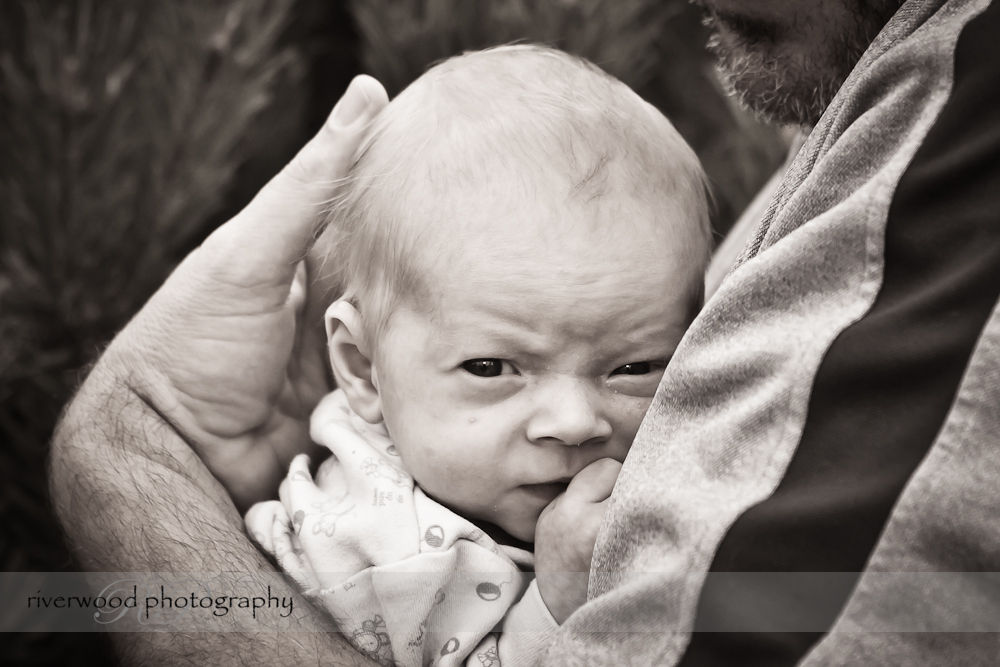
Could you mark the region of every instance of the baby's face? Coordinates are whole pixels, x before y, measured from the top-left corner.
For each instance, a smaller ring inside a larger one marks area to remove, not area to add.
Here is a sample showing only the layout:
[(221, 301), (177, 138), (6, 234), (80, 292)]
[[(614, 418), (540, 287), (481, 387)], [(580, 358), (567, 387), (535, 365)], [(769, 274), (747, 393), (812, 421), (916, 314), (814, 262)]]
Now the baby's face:
[[(602, 457), (623, 461), (665, 368), (692, 315), (692, 271), (689, 259), (671, 245), (667, 224), (631, 218), (647, 214), (606, 202), (597, 211), (579, 207), (577, 221), (547, 219), (556, 214), (536, 211), (516, 224), (458, 233), (463, 245), (431, 271), (427, 282), (435, 302), (427, 307), (401, 306), (391, 317), (378, 347), (374, 368), (383, 417), (408, 470), (429, 495), (463, 515), (492, 522), (519, 539), (532, 541), (539, 513), (583, 467)], [(625, 216), (615, 232), (594, 232), (586, 217), (613, 214)]]

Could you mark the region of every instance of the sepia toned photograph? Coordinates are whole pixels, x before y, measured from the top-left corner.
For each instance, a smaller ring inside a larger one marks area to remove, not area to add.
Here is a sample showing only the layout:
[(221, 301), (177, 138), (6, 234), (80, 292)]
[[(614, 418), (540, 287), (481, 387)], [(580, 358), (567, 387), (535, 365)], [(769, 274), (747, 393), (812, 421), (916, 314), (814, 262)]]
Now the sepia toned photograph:
[(1000, 1), (981, 0), (2, 0), (0, 21), (0, 663), (15, 665), (662, 665), (667, 667), (1000, 664)]

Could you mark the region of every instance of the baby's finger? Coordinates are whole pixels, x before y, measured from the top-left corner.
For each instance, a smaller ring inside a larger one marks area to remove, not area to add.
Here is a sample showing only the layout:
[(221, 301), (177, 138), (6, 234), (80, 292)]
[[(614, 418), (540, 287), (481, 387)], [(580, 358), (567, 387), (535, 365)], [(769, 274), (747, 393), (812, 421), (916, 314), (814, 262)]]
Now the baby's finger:
[(609, 458), (603, 458), (589, 464), (572, 479), (565, 493), (566, 497), (585, 502), (596, 503), (602, 502), (610, 496), (622, 466), (619, 461)]
[(205, 243), (214, 247), (211, 256), (216, 270), (225, 274), (229, 282), (240, 284), (259, 284), (289, 285), (297, 263), (303, 258), (322, 219), (323, 212), (335, 196), (339, 184), (349, 169), (370, 121), (388, 102), (382, 85), (370, 76), (355, 77), (318, 134), (305, 145), (286, 167), (273, 178), (240, 213), (210, 236)]

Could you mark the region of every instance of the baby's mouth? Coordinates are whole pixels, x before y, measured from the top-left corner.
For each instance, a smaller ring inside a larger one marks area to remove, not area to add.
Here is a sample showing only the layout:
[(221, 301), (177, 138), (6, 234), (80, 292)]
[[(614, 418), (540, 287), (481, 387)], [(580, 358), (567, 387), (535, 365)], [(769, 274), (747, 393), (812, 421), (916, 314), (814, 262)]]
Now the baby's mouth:
[(534, 484), (528, 484), (521, 487), (530, 495), (546, 502), (550, 502), (565, 491), (569, 483), (570, 479), (566, 479), (546, 483)]

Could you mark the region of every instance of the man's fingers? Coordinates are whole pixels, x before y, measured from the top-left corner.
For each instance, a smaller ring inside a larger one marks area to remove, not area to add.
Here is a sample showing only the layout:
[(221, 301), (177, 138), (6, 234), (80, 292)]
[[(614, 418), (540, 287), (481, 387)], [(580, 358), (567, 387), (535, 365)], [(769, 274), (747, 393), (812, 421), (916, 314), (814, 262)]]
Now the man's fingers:
[(297, 317), (301, 316), (306, 302), (308, 279), (306, 261), (301, 261), (297, 266), (292, 284), (289, 293), (288, 302), (292, 305)]
[(567, 499), (571, 497), (579, 501), (597, 503), (604, 501), (610, 496), (622, 466), (619, 461), (609, 458), (603, 458), (589, 464), (572, 479), (565, 492)]
[(303, 185), (308, 187), (319, 186), (322, 194), (330, 194), (321, 190), (325, 186), (334, 185), (349, 169), (369, 123), (388, 102), (387, 94), (379, 82), (370, 76), (360, 75), (354, 78), (319, 132), (296, 156), (276, 178), (290, 178), (292, 187)]
[(211, 260), (215, 265), (215, 270), (224, 274), (229, 282), (237, 283), (288, 285), (291, 281), (297, 262), (302, 260), (322, 219), (351, 165), (371, 120), (388, 102), (383, 86), (371, 77), (363, 75), (355, 77), (320, 131), (299, 152), (288, 165), (272, 179), (240, 213), (210, 236), (205, 245), (212, 247)]

